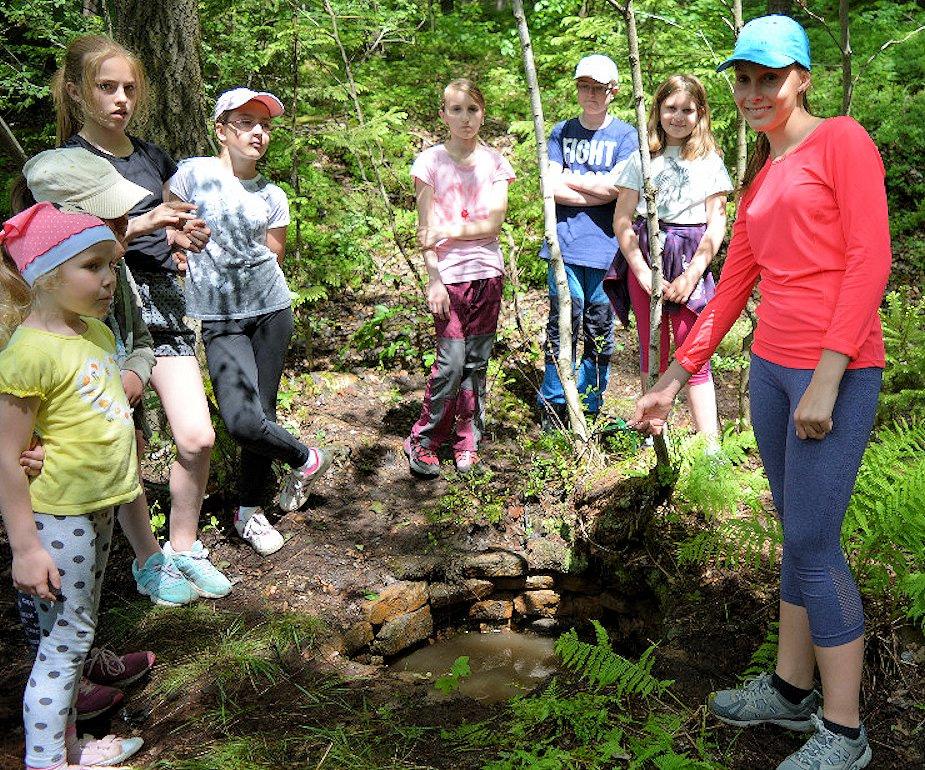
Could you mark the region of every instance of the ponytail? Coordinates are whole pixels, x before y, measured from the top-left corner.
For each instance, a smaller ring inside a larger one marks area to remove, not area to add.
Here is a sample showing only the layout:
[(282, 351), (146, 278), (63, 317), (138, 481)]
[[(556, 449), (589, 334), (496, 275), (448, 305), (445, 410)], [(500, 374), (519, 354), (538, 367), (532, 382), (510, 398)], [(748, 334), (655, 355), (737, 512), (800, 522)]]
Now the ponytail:
[(36, 202), (28, 186), (25, 176), (20, 175), (15, 179), (10, 192), (11, 214), (15, 215), (35, 204)]

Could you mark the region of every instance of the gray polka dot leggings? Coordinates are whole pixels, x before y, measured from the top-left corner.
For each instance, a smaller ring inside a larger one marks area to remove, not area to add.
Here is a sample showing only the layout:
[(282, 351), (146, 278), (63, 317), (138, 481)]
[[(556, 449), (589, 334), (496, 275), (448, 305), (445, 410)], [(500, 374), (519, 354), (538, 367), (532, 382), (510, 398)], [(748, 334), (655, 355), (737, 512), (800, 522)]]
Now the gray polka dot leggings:
[(51, 768), (65, 762), (65, 733), (76, 720), (74, 708), (82, 668), (93, 641), (99, 605), (102, 581), (109, 553), (114, 521), (113, 509), (109, 508), (89, 514), (64, 516), (35, 513), (35, 521), (41, 543), (57, 564), (61, 582), (61, 596), (57, 602), (48, 602), (31, 596), (39, 621), (41, 636), (35, 661), (25, 690), (23, 702), (26, 748), (25, 764), (31, 768)]

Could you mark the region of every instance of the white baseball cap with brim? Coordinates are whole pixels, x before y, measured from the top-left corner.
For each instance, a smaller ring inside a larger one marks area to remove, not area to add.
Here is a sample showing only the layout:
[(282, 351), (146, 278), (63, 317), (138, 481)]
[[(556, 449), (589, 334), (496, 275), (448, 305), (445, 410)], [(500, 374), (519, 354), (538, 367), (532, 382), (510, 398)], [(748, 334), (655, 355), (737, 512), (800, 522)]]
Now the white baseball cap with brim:
[(83, 148), (61, 148), (41, 152), (26, 162), (23, 172), (30, 191), (37, 202), (47, 201), (59, 205), (63, 210), (87, 213), (103, 219), (117, 219), (128, 213), (133, 207), (152, 194), (149, 190), (121, 176), (108, 161)]
[(268, 92), (258, 92), (244, 87), (240, 87), (223, 92), (217, 99), (214, 112), (214, 120), (218, 120), (223, 113), (236, 109), (252, 101), (256, 101), (264, 105), (269, 111), (270, 117), (278, 117), (284, 113), (284, 107), (281, 101), (274, 95)]
[(609, 57), (599, 54), (594, 54), (582, 58), (577, 64), (574, 76), (576, 80), (582, 77), (588, 77), (602, 84), (608, 85), (618, 80), (618, 71), (617, 66)]

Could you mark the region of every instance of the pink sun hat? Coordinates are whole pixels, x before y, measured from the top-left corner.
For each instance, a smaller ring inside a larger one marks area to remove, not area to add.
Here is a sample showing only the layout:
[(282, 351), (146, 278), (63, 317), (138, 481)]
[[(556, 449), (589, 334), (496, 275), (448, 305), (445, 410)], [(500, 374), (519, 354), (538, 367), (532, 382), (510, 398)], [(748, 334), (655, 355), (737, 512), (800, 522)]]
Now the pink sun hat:
[(62, 212), (51, 203), (41, 202), (26, 209), (3, 223), (0, 241), (7, 251), (26, 282), (32, 287), (37, 279), (97, 243), (116, 240), (111, 229), (98, 218), (87, 214)]
[(238, 108), (252, 101), (257, 101), (266, 106), (269, 111), (270, 117), (277, 117), (283, 114), (284, 107), (281, 101), (274, 95), (268, 92), (258, 92), (244, 87), (240, 87), (223, 92), (218, 98), (215, 106), (214, 117), (216, 121), (224, 113)]

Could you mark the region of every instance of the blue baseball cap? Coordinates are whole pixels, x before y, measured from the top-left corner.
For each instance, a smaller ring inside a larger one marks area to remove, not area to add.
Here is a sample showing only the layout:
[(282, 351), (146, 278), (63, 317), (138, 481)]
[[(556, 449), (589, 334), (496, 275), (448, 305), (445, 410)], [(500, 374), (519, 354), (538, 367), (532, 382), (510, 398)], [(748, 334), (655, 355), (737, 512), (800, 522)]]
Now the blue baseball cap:
[(755, 63), (769, 68), (782, 68), (795, 63), (807, 69), (811, 68), (809, 40), (803, 27), (791, 17), (783, 15), (768, 15), (754, 19), (743, 26), (736, 41), (733, 54), (717, 67), (718, 72), (726, 69), (739, 61)]

